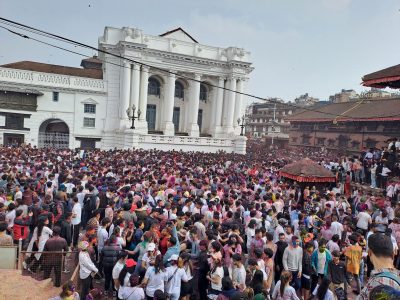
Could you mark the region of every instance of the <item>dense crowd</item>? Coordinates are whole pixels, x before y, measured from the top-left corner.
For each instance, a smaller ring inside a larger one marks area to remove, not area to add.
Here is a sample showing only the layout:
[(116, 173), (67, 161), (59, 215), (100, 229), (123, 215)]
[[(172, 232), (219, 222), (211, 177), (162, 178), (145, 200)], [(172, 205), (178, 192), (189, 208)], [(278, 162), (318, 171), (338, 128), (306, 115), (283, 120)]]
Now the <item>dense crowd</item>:
[[(29, 254), (23, 265), (31, 273), (43, 272), (46, 279), (54, 268), (56, 286), (62, 286), (62, 293), (54, 299), (100, 299), (102, 294), (110, 298), (129, 300), (144, 299), (278, 299), (346, 299), (349, 293), (362, 299), (378, 299), (371, 296), (384, 294), (399, 300), (397, 292), (400, 288), (398, 247), (400, 243), (400, 183), (395, 180), (398, 170), (396, 145), (382, 151), (367, 150), (356, 156), (342, 157), (324, 150), (266, 150), (251, 144), (247, 154), (176, 152), (133, 150), (92, 151), (74, 150), (36, 149), (28, 146), (16, 148), (0, 148), (0, 246), (21, 243)], [(280, 177), (278, 171), (283, 165), (308, 156), (332, 171), (337, 177), (337, 184), (315, 186), (293, 182)], [(61, 266), (56, 258), (51, 259), (45, 252), (79, 250), (79, 289), (71, 282), (61, 283)], [(352, 185), (352, 181), (372, 188), (362, 189)], [(96, 287), (93, 277), (101, 282), (103, 293)]]

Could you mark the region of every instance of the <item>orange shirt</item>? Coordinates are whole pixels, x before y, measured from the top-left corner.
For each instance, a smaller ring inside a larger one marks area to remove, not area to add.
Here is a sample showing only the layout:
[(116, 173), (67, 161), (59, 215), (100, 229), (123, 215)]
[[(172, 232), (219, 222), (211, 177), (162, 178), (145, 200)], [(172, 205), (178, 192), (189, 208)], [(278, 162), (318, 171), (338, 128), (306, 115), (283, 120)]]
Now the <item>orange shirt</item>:
[(351, 245), (344, 250), (344, 255), (346, 256), (347, 260), (347, 272), (358, 275), (360, 271), (360, 265), (362, 257), (362, 248), (358, 245)]

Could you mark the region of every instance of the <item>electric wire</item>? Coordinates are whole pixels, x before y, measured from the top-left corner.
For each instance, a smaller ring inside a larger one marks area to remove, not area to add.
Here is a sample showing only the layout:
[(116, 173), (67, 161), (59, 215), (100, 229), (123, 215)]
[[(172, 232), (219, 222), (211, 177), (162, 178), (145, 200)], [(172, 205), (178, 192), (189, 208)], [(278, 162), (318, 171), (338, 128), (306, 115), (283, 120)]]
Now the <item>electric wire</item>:
[[(365, 119), (365, 117), (355, 117), (347, 116), (343, 113), (339, 114), (335, 114), (308, 107), (285, 102), (283, 103), (274, 99), (261, 97), (243, 92), (240, 92), (199, 80), (192, 78), (188, 76), (154, 66), (115, 54), (80, 42), (54, 34), (26, 25), (0, 17), (0, 23), (4, 24), (48, 38), (67, 43), (84, 48), (90, 49), (99, 52), (113, 56), (120, 59), (158, 70), (164, 73), (170, 74), (188, 80), (205, 84), (211, 87), (221, 89), (266, 102), (272, 103), (276, 103), (291, 107), (297, 110), (300, 110), (299, 114), (305, 111), (315, 112), (327, 115), (334, 116), (336, 121), (340, 117), (343, 119), (349, 118), (354, 119)], [(11, 33), (26, 39), (30, 39), (42, 44), (85, 57), (90, 57), (90, 56), (52, 44), (17, 32), (3, 26), (0, 27)], [(125, 68), (129, 68), (131, 67), (118, 64), (105, 60), (101, 60), (103, 62)], [(388, 116), (386, 115), (378, 116), (374, 116), (375, 118), (384, 117), (395, 117), (400, 116), (400, 114), (396, 114)], [(350, 111), (361, 104), (358, 101), (354, 106), (347, 110)]]

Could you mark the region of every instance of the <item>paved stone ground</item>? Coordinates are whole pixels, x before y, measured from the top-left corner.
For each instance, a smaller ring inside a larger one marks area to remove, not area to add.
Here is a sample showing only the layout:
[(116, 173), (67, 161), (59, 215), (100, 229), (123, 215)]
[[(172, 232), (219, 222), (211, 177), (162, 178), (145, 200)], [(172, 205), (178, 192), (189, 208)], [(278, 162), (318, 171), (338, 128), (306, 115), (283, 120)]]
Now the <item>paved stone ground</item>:
[(53, 287), (53, 284), (50, 279), (39, 282), (35, 279), (29, 276), (23, 276), (19, 270), (0, 270), (0, 299), (7, 299), (30, 300), (46, 300), (55, 296), (60, 293), (60, 289)]

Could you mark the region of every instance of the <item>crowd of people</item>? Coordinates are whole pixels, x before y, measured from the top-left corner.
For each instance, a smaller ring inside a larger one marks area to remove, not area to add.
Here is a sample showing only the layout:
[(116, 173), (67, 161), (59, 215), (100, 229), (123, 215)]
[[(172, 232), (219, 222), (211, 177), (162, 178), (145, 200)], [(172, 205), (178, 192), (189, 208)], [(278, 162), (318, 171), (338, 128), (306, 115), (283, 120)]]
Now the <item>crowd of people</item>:
[[(308, 150), (259, 152), (250, 148), (247, 155), (222, 153), (166, 152), (154, 150), (121, 150), (99, 151), (40, 149), (27, 146), (14, 148), (0, 148), (0, 246), (22, 243), (28, 254), (22, 266), (31, 273), (43, 272), (46, 279), (54, 269), (54, 285), (63, 289), (57, 299), (99, 299), (103, 296), (115, 299), (133, 300), (140, 299), (242, 299), (307, 300), (311, 298), (322, 300), (354, 298), (369, 299), (375, 295), (388, 295), (389, 299), (399, 299), (400, 280), (398, 247), (400, 243), (400, 182), (380, 179), (379, 185), (385, 192), (379, 194), (373, 189), (361, 189), (351, 185), (351, 180), (374, 186), (371, 168), (381, 165), (390, 168), (386, 157), (367, 150), (357, 157), (340, 157), (332, 153)], [(318, 186), (297, 183), (280, 177), (279, 168), (302, 157), (311, 157), (337, 174), (337, 184)], [(71, 282), (61, 283), (61, 256), (45, 255), (58, 251), (79, 251), (79, 289)], [(361, 163), (361, 170), (354, 166)]]

